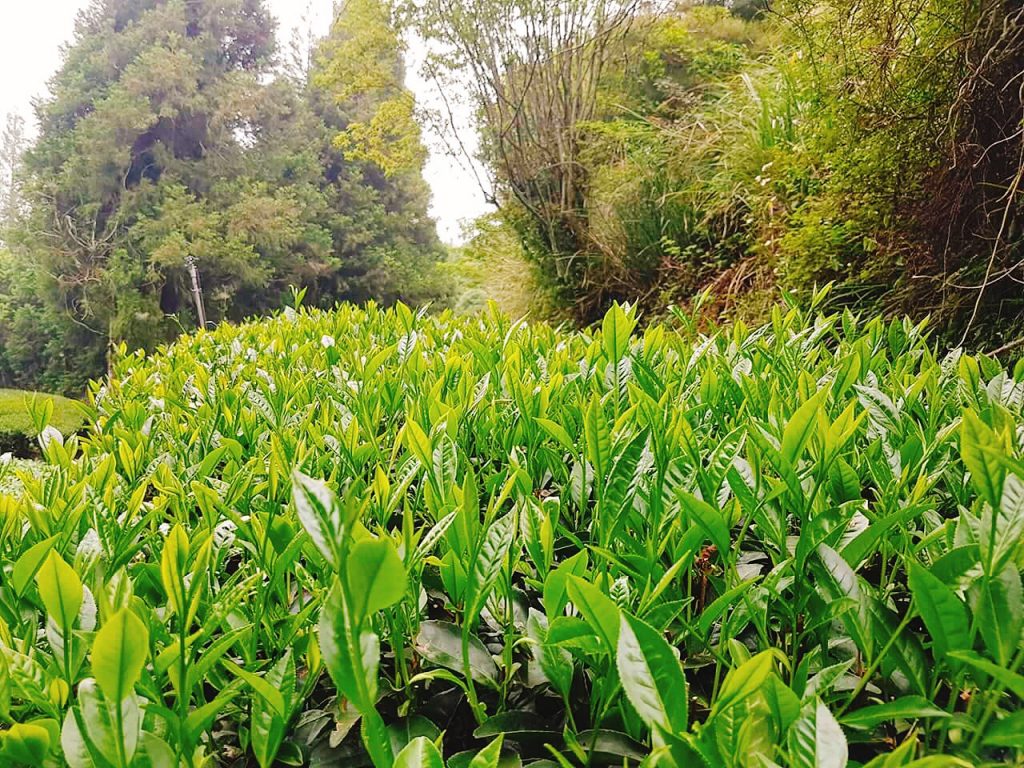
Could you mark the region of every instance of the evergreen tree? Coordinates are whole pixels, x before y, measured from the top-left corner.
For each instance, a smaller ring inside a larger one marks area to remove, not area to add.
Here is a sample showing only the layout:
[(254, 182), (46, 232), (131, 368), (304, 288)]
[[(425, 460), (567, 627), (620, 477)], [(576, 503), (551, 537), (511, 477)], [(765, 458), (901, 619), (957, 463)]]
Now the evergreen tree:
[(274, 23), (262, 0), (96, 0), (78, 19), (75, 39), (38, 110), (40, 137), (27, 156), (25, 193), (29, 209), (6, 281), (0, 280), (7, 296), (0, 314), (0, 375), (9, 383), (37, 383), (73, 391), (104, 370), (107, 352), (121, 343), (148, 349), (197, 324), (187, 264), (194, 260), (201, 275), (208, 320), (239, 319), (280, 307), (290, 285), (309, 285), (314, 301), (420, 299), (432, 292), (425, 278), (440, 252), (434, 226), (425, 213), (427, 196), (419, 166), (397, 172), (336, 143), (336, 135), (352, 122), (332, 96), (281, 72), (275, 55)]
[(19, 177), (22, 158), (26, 143), (24, 118), (13, 113), (7, 115), (2, 133), (0, 133), (0, 245), (6, 241), (5, 232), (16, 222), (21, 206), (20, 181)]
[(334, 289), (389, 300), (417, 301), (437, 295), (439, 288), (436, 262), (443, 254), (434, 223), (428, 213), (430, 193), (422, 175), (427, 155), (416, 118), (414, 97), (405, 84), (404, 49), (391, 4), (383, 0), (349, 0), (340, 6), (330, 32), (317, 51), (310, 87), (311, 104), (328, 132), (329, 142), (324, 151), (326, 178), (334, 188), (331, 195), (336, 215), (333, 228), (336, 251), (343, 255), (347, 267), (334, 277), (342, 282)]

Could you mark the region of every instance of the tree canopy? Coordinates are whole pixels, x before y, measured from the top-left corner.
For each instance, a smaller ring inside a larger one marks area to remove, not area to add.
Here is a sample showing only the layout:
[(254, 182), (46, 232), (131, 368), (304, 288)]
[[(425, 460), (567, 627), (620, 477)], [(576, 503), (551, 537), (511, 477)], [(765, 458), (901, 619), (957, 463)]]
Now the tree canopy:
[[(332, 53), (338, 45), (376, 46), (377, 27), (353, 23), (346, 6), (321, 49), (309, 83), (287, 76), (278, 62), (274, 21), (261, 0), (96, 0), (78, 20), (75, 38), (38, 109), (39, 136), (25, 158), (23, 174), (27, 213), (19, 227), (7, 289), (14, 297), (3, 328), (6, 377), (22, 384), (37, 378), (62, 389), (75, 389), (104, 370), (105, 355), (119, 344), (150, 349), (196, 323), (187, 262), (199, 265), (208, 320), (238, 319), (282, 306), (291, 285), (307, 287), (309, 301), (426, 299), (439, 291), (432, 267), (442, 251), (427, 210), (429, 195), (421, 176), (423, 151), (419, 136), (380, 134), (364, 145), (338, 139), (360, 134), (367, 109), (391, 110), (392, 93), (379, 94), (376, 84), (346, 79), (344, 87), (331, 86)], [(401, 54), (394, 49), (388, 67), (400, 78)], [(407, 158), (399, 169), (390, 157)]]

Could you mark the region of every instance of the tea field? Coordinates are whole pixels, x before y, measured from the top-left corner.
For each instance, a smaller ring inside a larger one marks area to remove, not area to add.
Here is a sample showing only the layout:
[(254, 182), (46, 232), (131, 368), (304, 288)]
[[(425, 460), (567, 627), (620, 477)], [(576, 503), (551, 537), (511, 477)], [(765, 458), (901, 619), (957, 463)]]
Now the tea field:
[(615, 306), (592, 333), (512, 321), (493, 310), (480, 317), (417, 314), (401, 306), (290, 311), (267, 321), (200, 333), (148, 357), (122, 353), (113, 376), (92, 392), (93, 422), (82, 435), (44, 438), (45, 472), (21, 474), (22, 491), (0, 495), (0, 765), (90, 767), (341, 766), (692, 766), (768, 768), (1024, 765), (1024, 655), (1021, 569), (1024, 565), (1024, 377), (985, 357), (935, 350), (921, 326), (778, 307), (765, 327), (730, 326), (700, 333), (680, 314), (677, 328), (638, 326), (632, 312)]

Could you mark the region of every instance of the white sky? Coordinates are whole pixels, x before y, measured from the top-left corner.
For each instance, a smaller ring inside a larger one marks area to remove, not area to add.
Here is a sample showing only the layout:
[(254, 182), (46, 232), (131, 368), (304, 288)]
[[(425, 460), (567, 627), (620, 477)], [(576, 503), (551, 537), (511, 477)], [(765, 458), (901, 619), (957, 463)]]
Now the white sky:
[[(31, 130), (35, 130), (31, 104), (33, 98), (45, 95), (47, 81), (61, 64), (60, 46), (71, 41), (77, 12), (88, 5), (89, 0), (0, 0), (0, 120), (7, 113), (15, 112), (24, 115)], [(431, 153), (425, 173), (433, 191), (432, 212), (438, 222), (441, 235), (447, 242), (461, 242), (462, 223), (488, 210), (481, 191), (472, 173), (462, 160), (451, 157), (443, 149), (443, 142), (428, 133)], [(285, 48), (295, 27), (305, 28), (304, 17), (309, 19), (313, 32), (318, 35), (325, 34), (330, 23), (334, 0), (268, 0), (268, 5), (279, 21), (279, 40)], [(437, 105), (436, 91), (418, 76), (418, 63), (410, 60), (408, 83), (421, 103), (430, 107)], [(467, 129), (469, 121), (466, 110), (459, 110), (457, 117), (463, 138), (472, 141), (472, 132)]]

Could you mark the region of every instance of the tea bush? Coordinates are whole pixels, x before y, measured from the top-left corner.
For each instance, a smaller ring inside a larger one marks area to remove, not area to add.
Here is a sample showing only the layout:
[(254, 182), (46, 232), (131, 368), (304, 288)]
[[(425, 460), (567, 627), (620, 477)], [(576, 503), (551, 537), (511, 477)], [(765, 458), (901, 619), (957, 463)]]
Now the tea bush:
[(58, 395), (51, 395), (21, 390), (0, 388), (0, 452), (10, 452), (21, 457), (33, 456), (37, 451), (37, 438), (42, 420), (65, 434), (76, 432), (85, 425), (86, 418), (80, 403)]
[(615, 305), (593, 333), (514, 323), (494, 310), (479, 318), (417, 314), (399, 307), (288, 312), (272, 320), (200, 333), (148, 357), (122, 353), (112, 378), (94, 389), (95, 422), (86, 434), (44, 442), (47, 472), (22, 476), (23, 494), (0, 496), (0, 710), (3, 765), (140, 766), (487, 766), (510, 765), (787, 766), (1018, 765), (1024, 755), (1021, 535), (1024, 528), (1023, 383), (986, 357), (935, 353), (920, 325), (777, 308), (765, 328), (736, 325), (700, 335), (680, 313), (681, 331), (654, 324), (639, 332), (633, 313)]

